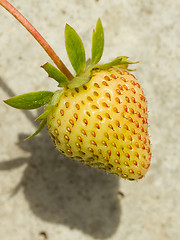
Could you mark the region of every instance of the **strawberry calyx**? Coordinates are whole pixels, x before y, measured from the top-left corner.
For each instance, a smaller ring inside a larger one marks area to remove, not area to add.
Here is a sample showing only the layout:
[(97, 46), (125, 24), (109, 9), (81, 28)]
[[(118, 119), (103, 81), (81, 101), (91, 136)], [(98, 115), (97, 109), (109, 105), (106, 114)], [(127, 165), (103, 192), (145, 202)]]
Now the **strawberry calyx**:
[(128, 57), (124, 56), (117, 57), (112, 61), (108, 63), (104, 64), (98, 64), (102, 56), (104, 48), (104, 32), (102, 24), (100, 19), (98, 19), (96, 27), (93, 31), (92, 39), (91, 58), (87, 61), (86, 61), (84, 45), (80, 37), (74, 29), (66, 23), (65, 32), (65, 44), (67, 53), (70, 61), (75, 71), (75, 77), (69, 82), (65, 75), (53, 66), (48, 63), (42, 66), (46, 71), (50, 77), (54, 78), (55, 80), (59, 82), (59, 87), (64, 87), (66, 86), (71, 89), (74, 88), (79, 87), (88, 82), (91, 78), (93, 70), (104, 70), (114, 66), (118, 66), (124, 69), (127, 69), (129, 64), (136, 64), (137, 62), (128, 61)]
[(93, 71), (101, 70), (105, 70), (110, 68), (114, 66), (118, 66), (124, 69), (130, 70), (128, 68), (128, 64), (136, 64), (137, 62), (128, 61), (128, 57), (124, 56), (117, 57), (112, 61), (108, 63), (104, 64), (98, 64), (102, 56), (104, 48), (104, 33), (102, 24), (100, 19), (98, 19), (96, 27), (93, 31), (92, 39), (91, 58), (86, 62), (86, 58), (84, 46), (82, 41), (80, 37), (74, 29), (66, 23), (65, 30), (65, 44), (67, 53), (70, 61), (75, 71), (73, 79), (68, 79), (65, 73), (61, 71), (48, 62), (41, 66), (48, 74), (49, 77), (52, 78), (58, 82), (58, 87), (61, 89), (53, 93), (49, 91), (43, 91), (28, 93), (13, 97), (5, 101), (4, 102), (12, 107), (24, 110), (36, 109), (45, 105), (45, 109), (44, 113), (39, 116), (35, 121), (41, 121), (40, 126), (34, 134), (27, 138), (28, 140), (36, 135), (43, 129), (47, 122), (47, 117), (52, 110), (56, 103), (59, 99), (63, 88), (71, 89), (79, 87), (90, 81)]
[(91, 78), (93, 70), (105, 70), (110, 68), (114, 66), (118, 66), (122, 68), (130, 71), (132, 69), (128, 69), (128, 65), (131, 64), (135, 64), (139, 62), (134, 62), (127, 60), (129, 58), (125, 56), (121, 56), (119, 57), (118, 57), (112, 61), (108, 63), (99, 65), (98, 64), (94, 65), (89, 64), (85, 72), (84, 72), (80, 74), (71, 81), (67, 86), (70, 89), (79, 87), (88, 82)]

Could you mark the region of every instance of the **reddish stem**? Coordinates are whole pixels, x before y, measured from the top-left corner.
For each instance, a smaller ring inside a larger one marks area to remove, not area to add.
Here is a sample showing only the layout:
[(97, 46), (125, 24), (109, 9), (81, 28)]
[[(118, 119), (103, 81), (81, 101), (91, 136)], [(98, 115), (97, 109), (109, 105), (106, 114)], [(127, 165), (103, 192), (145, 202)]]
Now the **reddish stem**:
[(73, 77), (73, 76), (71, 73), (64, 64), (51, 47), (47, 42), (41, 35), (32, 25), (18, 10), (7, 1), (5, 0), (0, 0), (0, 5), (1, 5), (18, 20), (31, 34), (43, 48), (59, 69), (70, 81)]

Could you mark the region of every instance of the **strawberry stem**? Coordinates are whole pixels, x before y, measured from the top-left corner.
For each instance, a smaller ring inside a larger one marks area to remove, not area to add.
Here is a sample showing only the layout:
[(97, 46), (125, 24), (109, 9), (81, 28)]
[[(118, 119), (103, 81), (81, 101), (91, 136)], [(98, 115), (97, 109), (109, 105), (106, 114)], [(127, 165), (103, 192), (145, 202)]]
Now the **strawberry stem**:
[(71, 73), (64, 64), (51, 47), (47, 42), (41, 35), (32, 25), (18, 10), (7, 1), (5, 0), (0, 0), (0, 5), (1, 5), (18, 20), (31, 34), (43, 48), (59, 69), (68, 79), (68, 80), (72, 80), (73, 79), (73, 75)]

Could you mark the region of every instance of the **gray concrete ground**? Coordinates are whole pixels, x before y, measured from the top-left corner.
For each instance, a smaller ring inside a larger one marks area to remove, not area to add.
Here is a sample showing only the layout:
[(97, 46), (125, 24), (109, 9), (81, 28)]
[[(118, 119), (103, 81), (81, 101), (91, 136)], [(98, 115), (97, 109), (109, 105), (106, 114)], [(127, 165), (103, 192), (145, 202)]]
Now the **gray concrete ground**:
[(127, 55), (133, 60), (140, 60), (135, 74), (142, 86), (148, 100), (150, 130), (153, 154), (151, 167), (146, 177), (139, 182), (130, 182), (84, 166), (63, 157), (55, 150), (46, 130), (35, 138), (27, 142), (22, 141), (25, 137), (35, 130), (34, 116), (38, 115), (36, 111), (27, 112), (15, 110), (5, 105), (2, 100), (17, 94), (45, 89), (56, 90), (56, 83), (48, 78), (40, 66), (49, 60), (49, 58), (24, 28), (8, 13), (0, 6), (0, 143), (0, 235), (2, 240), (32, 240), (43, 239), (41, 232), (45, 232), (49, 240), (90, 240), (95, 239), (124, 240), (171, 240), (180, 239), (180, 107), (180, 27), (180, 0), (174, 0), (70, 0), (66, 1), (60, 0), (47, 1), (27, 0), (12, 0), (11, 2), (32, 22), (54, 48), (71, 70), (64, 46), (64, 27), (66, 22), (75, 28), (83, 39), (89, 57), (90, 53), (92, 29), (100, 16), (103, 23), (105, 32), (105, 49), (102, 62), (109, 61), (119, 55)]

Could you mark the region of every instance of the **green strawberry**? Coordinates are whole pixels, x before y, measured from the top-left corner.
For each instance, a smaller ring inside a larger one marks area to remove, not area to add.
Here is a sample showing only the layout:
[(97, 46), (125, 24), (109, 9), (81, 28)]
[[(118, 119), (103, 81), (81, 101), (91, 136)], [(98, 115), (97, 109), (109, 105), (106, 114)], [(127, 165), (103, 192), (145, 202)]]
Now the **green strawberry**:
[(64, 90), (58, 92), (56, 97), (57, 101), (47, 119), (48, 123), (49, 132), (58, 150), (64, 154), (90, 166), (99, 168), (109, 172), (131, 180), (142, 178), (149, 168), (150, 160), (150, 143), (147, 128), (147, 103), (139, 84), (133, 75), (121, 68), (117, 67), (112, 67), (106, 70), (93, 69), (91, 80), (78, 88), (72, 89), (65, 88)]
[(38, 134), (47, 123), (49, 133), (57, 148), (60, 152), (69, 157), (75, 159), (92, 167), (98, 168), (130, 180), (134, 180), (142, 178), (149, 168), (151, 155), (147, 118), (147, 103), (142, 90), (135, 77), (128, 71), (128, 65), (136, 63), (129, 61), (126, 56), (119, 57), (107, 64), (98, 65), (102, 55), (104, 46), (104, 33), (100, 18), (93, 33), (91, 59), (86, 62), (85, 50), (82, 42), (80, 38), (73, 28), (66, 24), (65, 31), (65, 43), (67, 52), (71, 63), (75, 71), (75, 76), (73, 76), (48, 44), (42, 37), (20, 13), (5, 0), (0, 0), (0, 4), (16, 17), (29, 31), (36, 39), (46, 51), (59, 69), (48, 63), (45, 64), (41, 67), (47, 72), (49, 76), (57, 81), (59, 89), (55, 93), (48, 91), (42, 91), (24, 94), (13, 97), (4, 102), (15, 108), (26, 110), (35, 109), (45, 105), (45, 111), (36, 120), (41, 122), (39, 127), (35, 133), (30, 138)]

